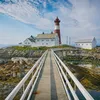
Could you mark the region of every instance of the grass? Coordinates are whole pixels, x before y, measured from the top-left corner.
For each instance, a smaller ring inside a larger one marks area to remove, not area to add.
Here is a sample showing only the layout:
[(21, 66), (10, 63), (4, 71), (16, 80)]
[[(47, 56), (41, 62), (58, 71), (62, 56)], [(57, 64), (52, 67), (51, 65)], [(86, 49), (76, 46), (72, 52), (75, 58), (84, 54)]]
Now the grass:
[(17, 50), (45, 50), (55, 48), (74, 48), (74, 47), (67, 45), (61, 45), (59, 46), (53, 46), (49, 47), (43, 46), (37, 47), (25, 46), (24, 47), (20, 46), (13, 46), (11, 47)]
[(48, 48), (46, 47), (36, 47), (24, 46), (25, 47), (17, 46), (16, 46), (11, 47), (17, 50), (21, 51), (25, 50), (23, 51), (28, 50), (46, 50)]
[(15, 83), (16, 84), (22, 79), (17, 77), (16, 78), (10, 77), (10, 78), (4, 81), (1, 80), (0, 83), (3, 84), (14, 84)]
[(75, 56), (71, 55), (67, 55), (67, 56), (63, 58), (63, 60), (69, 62), (70, 61), (74, 63), (74, 62), (78, 64), (79, 63), (86, 63), (86, 64), (90, 63), (96, 65), (100, 65), (100, 60), (96, 58), (95, 59), (91, 56), (86, 56), (88, 57), (82, 56), (77, 56), (73, 55)]

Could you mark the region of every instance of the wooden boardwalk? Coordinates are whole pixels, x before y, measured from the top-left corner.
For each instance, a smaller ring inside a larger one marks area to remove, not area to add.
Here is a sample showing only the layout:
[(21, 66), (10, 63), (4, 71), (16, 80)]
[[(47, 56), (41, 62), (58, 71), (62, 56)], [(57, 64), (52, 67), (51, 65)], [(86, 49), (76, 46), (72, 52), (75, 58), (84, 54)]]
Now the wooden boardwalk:
[[(53, 51), (46, 51), (38, 60), (25, 76), (18, 84), (13, 90), (5, 99), (6, 100), (15, 100), (17, 94), (21, 93), (22, 89), (23, 91), (23, 92), (19, 98), (19, 100), (69, 100), (67, 99), (71, 100), (71, 97), (74, 100), (79, 100), (79, 98), (70, 82), (71, 81), (72, 83), (72, 80), (82, 94), (84, 99), (89, 100), (94, 100), (94, 99), (88, 92), (84, 87), (77, 79), (74, 75), (60, 59)], [(61, 71), (60, 73), (63, 78), (60, 78), (60, 77), (57, 66), (60, 70)], [(55, 62), (54, 56), (55, 58), (56, 56), (56, 62), (60, 65), (58, 66)], [(70, 80), (67, 79), (67, 75), (71, 76), (70, 77)], [(30, 82), (28, 84), (24, 84), (28, 81)], [(40, 72), (39, 68), (41, 69), (42, 66), (42, 70)], [(34, 70), (36, 72), (33, 74)], [(37, 67), (37, 70), (34, 69)], [(62, 69), (64, 68), (65, 70)], [(63, 85), (62, 83), (63, 80)], [(64, 88), (63, 86), (64, 83)], [(69, 89), (69, 91), (67, 90)], [(66, 93), (65, 92), (66, 89)], [(67, 95), (65, 94), (67, 93)], [(68, 89), (67, 88), (68, 86)]]
[(52, 56), (51, 51), (49, 51), (45, 62), (44, 66), (42, 70), (39, 78), (34, 91), (33, 94), (32, 98), (30, 99), (35, 100), (68, 100), (64, 89), (63, 85), (61, 81), (60, 76), (56, 67), (56, 66), (53, 55)]

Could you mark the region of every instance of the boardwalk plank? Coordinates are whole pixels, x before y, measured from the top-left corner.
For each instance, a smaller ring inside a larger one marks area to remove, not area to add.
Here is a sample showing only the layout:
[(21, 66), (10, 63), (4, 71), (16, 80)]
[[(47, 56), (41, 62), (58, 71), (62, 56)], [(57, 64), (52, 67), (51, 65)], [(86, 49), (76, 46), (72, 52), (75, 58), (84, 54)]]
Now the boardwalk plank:
[(33, 94), (33, 96), (32, 100), (68, 100), (66, 95), (65, 92), (63, 85), (61, 81), (60, 76), (56, 67), (56, 65), (54, 61), (54, 58), (50, 51), (49, 52), (46, 59), (43, 70), (42, 71), (40, 76), (41, 76), (38, 81), (37, 84), (37, 85)]

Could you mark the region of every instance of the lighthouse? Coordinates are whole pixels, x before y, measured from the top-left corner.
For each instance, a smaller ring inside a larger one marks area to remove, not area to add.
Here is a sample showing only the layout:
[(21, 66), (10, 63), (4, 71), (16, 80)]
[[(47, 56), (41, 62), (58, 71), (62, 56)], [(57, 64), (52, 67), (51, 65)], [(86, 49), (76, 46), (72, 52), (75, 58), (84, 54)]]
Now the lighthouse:
[(59, 25), (60, 21), (58, 17), (54, 20), (55, 26), (54, 33), (57, 33), (59, 38), (59, 44), (61, 44), (61, 40), (60, 29), (60, 23)]

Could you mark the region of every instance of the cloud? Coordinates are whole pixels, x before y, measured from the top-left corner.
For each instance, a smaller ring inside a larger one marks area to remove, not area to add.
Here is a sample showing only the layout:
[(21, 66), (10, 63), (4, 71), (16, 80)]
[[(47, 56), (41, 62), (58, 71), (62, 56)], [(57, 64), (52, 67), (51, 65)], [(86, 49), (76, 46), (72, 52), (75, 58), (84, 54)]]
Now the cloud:
[[(39, 15), (39, 11), (35, 8), (34, 8), (25, 1), (24, 2), (20, 2), (13, 4), (5, 4), (7, 5), (3, 4), (0, 4), (0, 12), (3, 13), (7, 14), (15, 18), (16, 19), (25, 23), (34, 25), (36, 28), (40, 29), (44, 29), (48, 30), (50, 28), (47, 28), (51, 25), (52, 27), (51, 22), (49, 19), (44, 18)], [(42, 26), (41, 24), (42, 22)]]
[(78, 23), (76, 27), (72, 27), (71, 29), (71, 27), (67, 27), (66, 31), (67, 29), (70, 33), (70, 35), (76, 37), (76, 39), (79, 38), (90, 38), (91, 36), (95, 36), (96, 38), (100, 38), (100, 24), (99, 19), (100, 21), (100, 15), (99, 11), (100, 7), (99, 6), (100, 0), (69, 0), (72, 4), (73, 6), (71, 12), (69, 16), (73, 19), (75, 19)]
[[(100, 0), (64, 0), (56, 0), (56, 2), (52, 0), (48, 0), (44, 1), (40, 0), (34, 0), (34, 2), (28, 2), (33, 0), (29, 0), (25, 1), (26, 0), (21, 1), (19, 0), (20, 2), (4, 4), (5, 3), (0, 4), (0, 12), (3, 13), (7, 14), (15, 18), (16, 19), (21, 21), (27, 24), (32, 24), (35, 28), (43, 30), (43, 31), (52, 30), (54, 29), (54, 25), (53, 21), (57, 15), (61, 20), (61, 26), (62, 40), (66, 41), (66, 36), (68, 36), (72, 37), (72, 40), (75, 41), (79, 38), (88, 38), (91, 36), (100, 37), (99, 33), (100, 29), (100, 24), (99, 19), (100, 21), (100, 15), (99, 11), (100, 7), (99, 8)], [(43, 4), (41, 3), (42, 1), (43, 3)]]
[[(67, 14), (69, 10), (70, 6), (67, 1), (65, 3), (65, 0), (62, 0), (62, 2), (59, 0), (56, 1), (56, 2), (52, 0), (43, 1), (39, 0), (40, 1), (36, 0), (32, 1), (33, 0), (27, 0), (28, 1), (22, 0), (24, 1), (19, 0), (19, 2), (13, 3), (12, 3), (8, 0), (6, 4), (5, 3), (1, 3), (0, 6), (0, 12), (3, 13), (7, 14), (15, 18), (16, 19), (25, 23), (34, 25), (36, 28), (44, 30), (49, 30), (50, 28), (50, 31), (53, 27), (52, 19), (53, 21), (57, 15), (58, 16), (62, 18), (62, 23), (64, 19), (61, 17), (66, 16), (66, 14)], [(29, 1), (30, 1), (32, 2), (30, 3)], [(49, 17), (47, 16), (50, 15)], [(67, 13), (65, 13), (66, 11)], [(65, 7), (66, 6), (68, 7)]]

